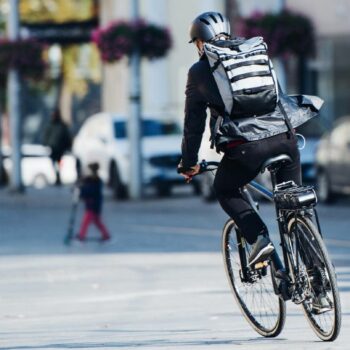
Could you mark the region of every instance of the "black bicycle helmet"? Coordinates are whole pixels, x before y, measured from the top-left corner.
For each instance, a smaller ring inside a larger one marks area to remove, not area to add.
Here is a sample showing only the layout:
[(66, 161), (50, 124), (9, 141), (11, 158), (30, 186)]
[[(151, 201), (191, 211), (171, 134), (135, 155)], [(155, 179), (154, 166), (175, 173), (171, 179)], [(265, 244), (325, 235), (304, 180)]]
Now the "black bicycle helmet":
[(230, 30), (230, 24), (227, 18), (221, 14), (217, 12), (205, 12), (200, 15), (196, 18), (194, 20), (191, 25), (190, 30), (190, 36), (191, 40), (188, 42), (191, 43), (198, 39), (208, 42), (212, 40), (217, 36), (221, 34), (228, 36), (230, 36), (231, 31)]

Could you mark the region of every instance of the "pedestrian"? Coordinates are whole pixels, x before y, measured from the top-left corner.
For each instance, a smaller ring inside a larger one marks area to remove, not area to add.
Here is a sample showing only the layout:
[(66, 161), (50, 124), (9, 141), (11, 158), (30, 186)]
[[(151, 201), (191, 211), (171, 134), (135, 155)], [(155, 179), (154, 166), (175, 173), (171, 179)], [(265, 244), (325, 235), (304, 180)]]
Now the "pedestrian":
[[(248, 39), (240, 38), (231, 38), (230, 23), (226, 17), (216, 12), (207, 12), (198, 16), (192, 23), (190, 29), (190, 43), (194, 43), (195, 47), (199, 54), (199, 60), (189, 69), (186, 90), (184, 130), (182, 145), (182, 159), (178, 167), (178, 172), (183, 174), (188, 182), (199, 172), (198, 153), (206, 123), (206, 110), (209, 106), (211, 117), (210, 123), (212, 144), (216, 146), (217, 151), (225, 153), (215, 175), (214, 188), (219, 202), (224, 210), (235, 222), (246, 241), (252, 246), (249, 262), (251, 266), (268, 259), (275, 251), (266, 226), (255, 210), (243, 197), (240, 189), (258, 175), (262, 165), (267, 159), (284, 153), (289, 155), (293, 162), (283, 166), (277, 173), (277, 183), (292, 180), (298, 185), (302, 184), (300, 158), (294, 127), (300, 125), (317, 114), (319, 108), (322, 104), (317, 97), (303, 96), (299, 99), (284, 95), (278, 86), (271, 61), (268, 57), (266, 46), (261, 37)], [(326, 299), (319, 295), (320, 308), (330, 309)], [(283, 268), (281, 264), (276, 269)]]
[(50, 147), (51, 151), (50, 157), (52, 161), (56, 176), (55, 185), (61, 185), (60, 166), (60, 162), (63, 155), (66, 151), (70, 150), (72, 143), (72, 138), (67, 125), (63, 122), (60, 109), (56, 107), (52, 113), (50, 122), (45, 130), (43, 143), (49, 147)]
[(103, 200), (103, 184), (98, 174), (99, 167), (98, 163), (90, 163), (88, 166), (90, 174), (82, 179), (80, 186), (80, 197), (85, 203), (85, 211), (82, 220), (79, 232), (77, 236), (77, 240), (83, 241), (86, 239), (88, 227), (93, 223), (100, 230), (101, 236), (101, 241), (106, 241), (110, 239), (110, 235), (106, 227), (103, 223), (101, 217), (102, 208)]

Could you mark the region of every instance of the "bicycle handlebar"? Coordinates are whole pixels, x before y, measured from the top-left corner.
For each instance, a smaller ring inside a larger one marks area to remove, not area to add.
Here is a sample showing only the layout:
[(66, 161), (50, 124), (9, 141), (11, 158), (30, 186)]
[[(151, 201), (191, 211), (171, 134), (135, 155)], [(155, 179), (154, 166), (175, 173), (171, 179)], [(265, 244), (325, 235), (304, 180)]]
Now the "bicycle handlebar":
[[(209, 161), (203, 160), (199, 163), (200, 167), (200, 170), (198, 174), (200, 174), (209, 171), (213, 171), (217, 169), (220, 163), (215, 161)], [(209, 168), (212, 166), (214, 168)]]
[[(200, 169), (198, 173), (193, 176), (195, 176), (208, 171), (213, 171), (217, 169), (219, 165), (219, 162), (214, 161), (210, 161), (208, 162), (205, 160), (203, 160), (199, 163)], [(180, 174), (185, 172), (184, 168), (179, 167), (176, 171)], [(213, 168), (210, 167), (213, 166)], [(189, 168), (188, 170), (190, 170)]]

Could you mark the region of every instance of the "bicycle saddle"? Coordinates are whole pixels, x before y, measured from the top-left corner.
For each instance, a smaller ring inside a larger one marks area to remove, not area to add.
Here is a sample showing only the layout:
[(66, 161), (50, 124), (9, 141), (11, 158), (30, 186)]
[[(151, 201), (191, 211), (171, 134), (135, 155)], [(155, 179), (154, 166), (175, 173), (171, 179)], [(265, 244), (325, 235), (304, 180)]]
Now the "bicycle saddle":
[(292, 162), (292, 160), (290, 156), (286, 154), (280, 154), (280, 155), (267, 159), (263, 164), (261, 168), (261, 172), (263, 173), (266, 169), (270, 171), (277, 171), (283, 164)]

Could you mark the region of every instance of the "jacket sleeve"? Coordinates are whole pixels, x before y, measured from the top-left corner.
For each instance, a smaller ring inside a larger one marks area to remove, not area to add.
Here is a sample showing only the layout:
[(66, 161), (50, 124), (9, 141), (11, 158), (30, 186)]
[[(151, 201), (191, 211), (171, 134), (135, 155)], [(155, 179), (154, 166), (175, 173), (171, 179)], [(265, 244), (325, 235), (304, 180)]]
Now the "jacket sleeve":
[(182, 142), (182, 166), (185, 168), (189, 168), (198, 163), (198, 155), (204, 130), (205, 130), (206, 118), (206, 113), (207, 103), (200, 91), (200, 77), (198, 74), (198, 70), (194, 69), (195, 65), (189, 70), (186, 88), (185, 114), (184, 125), (184, 130)]

